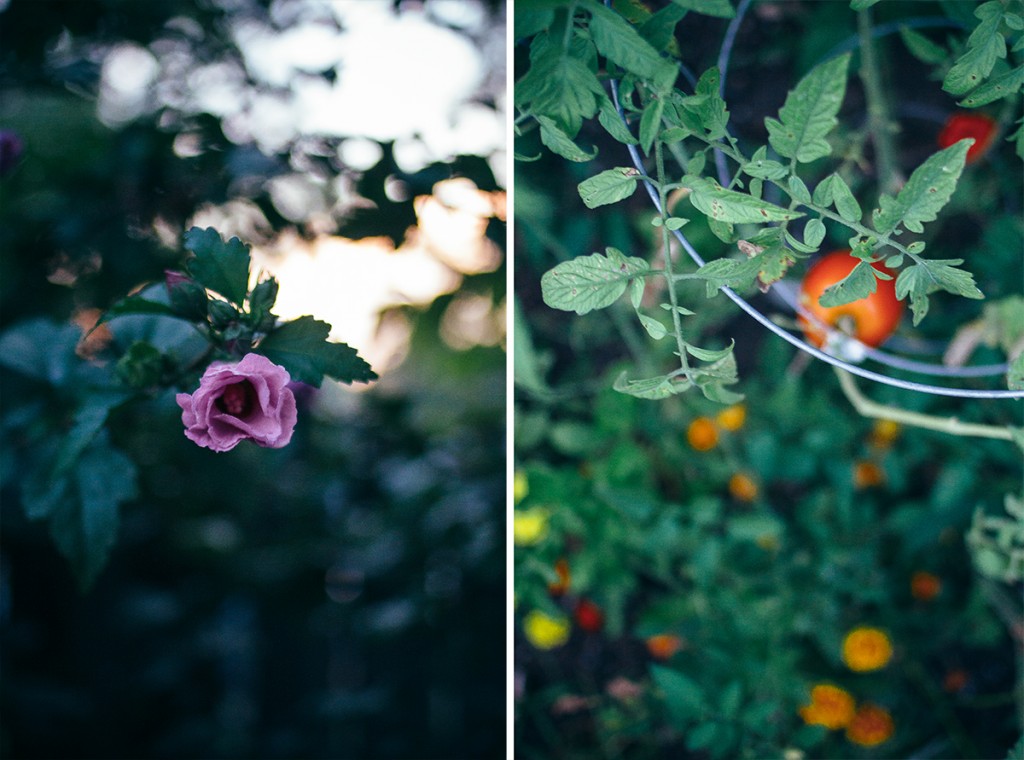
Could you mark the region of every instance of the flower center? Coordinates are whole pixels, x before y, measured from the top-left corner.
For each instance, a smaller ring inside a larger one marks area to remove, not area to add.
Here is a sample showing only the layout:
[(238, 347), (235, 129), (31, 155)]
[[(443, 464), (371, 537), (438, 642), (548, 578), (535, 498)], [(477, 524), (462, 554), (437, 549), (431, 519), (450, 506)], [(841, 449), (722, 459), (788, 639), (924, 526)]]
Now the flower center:
[(215, 402), (218, 408), (223, 412), (239, 418), (246, 416), (252, 410), (255, 399), (255, 393), (248, 379), (243, 381), (227, 386), (220, 397)]

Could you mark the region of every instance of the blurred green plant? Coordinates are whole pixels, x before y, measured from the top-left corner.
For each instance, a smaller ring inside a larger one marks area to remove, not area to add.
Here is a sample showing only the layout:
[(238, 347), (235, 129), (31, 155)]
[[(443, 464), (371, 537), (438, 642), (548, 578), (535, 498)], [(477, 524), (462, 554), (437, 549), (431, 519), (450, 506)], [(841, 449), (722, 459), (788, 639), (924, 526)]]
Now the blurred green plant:
[[(1019, 489), (1021, 427), (1013, 402), (983, 400), (1020, 397), (1024, 353), (1015, 327), (1024, 240), (1020, 163), (1003, 137), (1019, 108), (1021, 82), (1002, 76), (1020, 63), (1022, 5), (1012, 0), (974, 7), (956, 3), (731, 3), (536, 2), (517, 6), (517, 115), (516, 495), (517, 747), (521, 757), (1004, 756), (1022, 732), (1017, 519), (993, 511)], [(887, 274), (869, 265), (884, 261), (914, 316), (880, 351), (840, 336), (821, 354), (788, 332), (805, 311), (796, 296), (803, 262), (818, 252), (848, 248), (859, 263), (821, 297), (822, 306), (836, 307), (867, 297)], [(994, 53), (971, 100), (953, 104), (939, 86), (921, 83)], [(952, 107), (985, 107), (987, 132), (949, 136), (938, 129)], [(570, 627), (560, 637), (542, 636), (526, 620), (535, 610)], [(572, 615), (584, 599), (603, 611), (604, 628), (588, 631)], [(820, 363), (796, 357), (772, 333), (838, 368), (838, 384)], [(957, 379), (958, 387), (918, 383), (912, 373)], [(759, 332), (735, 317), (734, 303), (767, 328)], [(986, 101), (983, 88), (998, 79), (1006, 96)], [(1008, 390), (988, 391), (984, 377), (1005, 376)], [(933, 45), (943, 49), (922, 71), (917, 59)], [(878, 381), (867, 398), (850, 373)], [(866, 358), (883, 365), (884, 373), (858, 367)], [(953, 30), (940, 47), (931, 29)], [(944, 362), (912, 358), (946, 351)]]

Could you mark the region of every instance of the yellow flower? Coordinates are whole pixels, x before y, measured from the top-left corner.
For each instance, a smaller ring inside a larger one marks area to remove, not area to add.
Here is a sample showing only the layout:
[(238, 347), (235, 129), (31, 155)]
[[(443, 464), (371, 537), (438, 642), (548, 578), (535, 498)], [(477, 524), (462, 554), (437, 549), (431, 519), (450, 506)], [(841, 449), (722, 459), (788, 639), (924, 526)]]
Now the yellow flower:
[(876, 628), (864, 627), (858, 627), (848, 633), (844, 640), (842, 648), (842, 656), (845, 663), (851, 670), (862, 672), (876, 670), (886, 666), (892, 657), (893, 652), (890, 640), (884, 632)]
[(518, 469), (514, 474), (513, 489), (514, 503), (518, 504), (529, 494), (529, 485), (526, 473)]
[(514, 544), (518, 546), (529, 546), (537, 544), (547, 535), (549, 511), (541, 506), (528, 509), (520, 510), (514, 510), (513, 525), (513, 532)]
[(883, 708), (870, 704), (863, 704), (856, 712), (846, 730), (846, 736), (852, 742), (867, 747), (876, 746), (888, 740), (894, 732), (894, 724), (890, 713)]
[(564, 645), (569, 639), (571, 625), (568, 617), (561, 615), (553, 617), (539, 610), (533, 610), (526, 615), (523, 622), (523, 631), (528, 641), (537, 649), (548, 650)]
[(728, 483), (728, 489), (730, 494), (739, 501), (746, 502), (753, 502), (756, 498), (758, 494), (758, 487), (751, 477), (744, 473), (735, 473), (731, 477)]
[(717, 445), (718, 439), (718, 432), (714, 422), (710, 419), (706, 417), (699, 417), (689, 425), (687, 433), (687, 439), (691, 447), (698, 451), (707, 451), (712, 449)]
[(733, 432), (742, 428), (745, 422), (746, 414), (746, 408), (744, 404), (738, 404), (729, 407), (718, 414), (716, 418), (718, 425), (724, 429)]
[(888, 448), (899, 437), (900, 431), (900, 425), (894, 421), (886, 419), (880, 419), (875, 422), (868, 440), (871, 445), (877, 448)]
[(853, 697), (843, 689), (829, 684), (818, 684), (811, 689), (811, 704), (800, 707), (799, 714), (807, 725), (821, 725), (833, 730), (846, 727), (854, 717), (855, 705)]

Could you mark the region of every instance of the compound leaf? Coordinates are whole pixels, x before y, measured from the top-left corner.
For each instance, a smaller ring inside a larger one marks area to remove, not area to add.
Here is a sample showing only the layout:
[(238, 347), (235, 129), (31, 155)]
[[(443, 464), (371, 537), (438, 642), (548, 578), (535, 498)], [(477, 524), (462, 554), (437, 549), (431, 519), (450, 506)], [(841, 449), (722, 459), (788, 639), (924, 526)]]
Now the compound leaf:
[(848, 53), (817, 66), (803, 78), (789, 94), (779, 113), (779, 119), (765, 118), (765, 124), (768, 131), (770, 144), (781, 156), (805, 163), (830, 155), (831, 147), (825, 138), (838, 122), (836, 117), (845, 95), (847, 72), (850, 57)]
[(544, 274), (541, 279), (543, 301), (552, 308), (575, 312), (580, 315), (609, 306), (622, 296), (630, 279), (649, 271), (648, 262), (636, 257), (625, 257), (618, 249), (606, 248), (606, 255), (598, 253), (573, 259), (558, 265)]
[(948, 201), (954, 191), (963, 168), (970, 142), (965, 139), (931, 156), (914, 171), (895, 199), (883, 194), (879, 199), (879, 208), (873, 211), (873, 220), (876, 230), (884, 235), (891, 232), (902, 223), (908, 230), (919, 233), (923, 231), (922, 223), (934, 220), (938, 212)]

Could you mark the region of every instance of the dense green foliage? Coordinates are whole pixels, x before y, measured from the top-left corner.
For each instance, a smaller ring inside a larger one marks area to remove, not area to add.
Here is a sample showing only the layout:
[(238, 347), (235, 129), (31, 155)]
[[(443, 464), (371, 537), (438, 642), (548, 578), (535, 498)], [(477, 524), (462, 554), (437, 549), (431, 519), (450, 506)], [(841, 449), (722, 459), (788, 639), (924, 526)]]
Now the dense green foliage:
[[(1019, 659), (1022, 573), (1020, 401), (943, 398), (835, 375), (823, 362), (811, 361), (717, 295), (722, 286), (734, 287), (757, 310), (792, 330), (793, 292), (814, 253), (848, 248), (862, 263), (821, 297), (824, 307), (852, 303), (873, 291), (884, 260), (912, 312), (880, 356), (904, 353), (935, 369), (944, 350), (950, 363), (1012, 363), (990, 378), (923, 378), (959, 388), (1021, 388), (1024, 260), (1020, 150), (1021, 3), (855, 3), (650, 3), (536, 2), (517, 5), (516, 334), (516, 450), (517, 755), (531, 757), (1004, 757), (1020, 739), (1024, 676)], [(982, 107), (997, 136), (940, 145), (940, 127), (958, 107)], [(870, 368), (901, 381), (923, 379), (890, 363)], [(605, 613), (599, 630), (578, 614), (583, 600)], [(707, 263), (688, 259), (685, 242)]]

